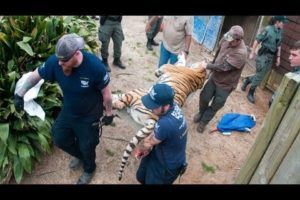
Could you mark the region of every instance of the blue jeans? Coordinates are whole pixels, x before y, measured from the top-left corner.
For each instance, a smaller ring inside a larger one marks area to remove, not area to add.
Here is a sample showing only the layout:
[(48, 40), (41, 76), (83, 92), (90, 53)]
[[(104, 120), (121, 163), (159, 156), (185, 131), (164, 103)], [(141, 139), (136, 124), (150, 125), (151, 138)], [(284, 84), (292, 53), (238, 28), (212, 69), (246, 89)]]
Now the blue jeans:
[(172, 53), (165, 48), (163, 44), (163, 41), (161, 44), (160, 52), (160, 56), (158, 68), (160, 68), (162, 65), (167, 64), (170, 59), (170, 64), (174, 64), (178, 61), (177, 54)]
[(92, 122), (85, 122), (75, 121), (67, 117), (60, 113), (54, 124), (52, 128), (53, 140), (54, 144), (63, 150), (71, 155), (80, 159), (83, 163), (83, 168), (86, 173), (91, 173), (95, 170), (96, 166), (95, 160), (96, 158), (96, 147), (99, 143), (99, 120)]
[(156, 156), (154, 150), (152, 150), (147, 156), (142, 159), (136, 175), (137, 180), (142, 184), (171, 184), (175, 181), (178, 176), (180, 172), (181, 168), (173, 170), (167, 169), (159, 161)]

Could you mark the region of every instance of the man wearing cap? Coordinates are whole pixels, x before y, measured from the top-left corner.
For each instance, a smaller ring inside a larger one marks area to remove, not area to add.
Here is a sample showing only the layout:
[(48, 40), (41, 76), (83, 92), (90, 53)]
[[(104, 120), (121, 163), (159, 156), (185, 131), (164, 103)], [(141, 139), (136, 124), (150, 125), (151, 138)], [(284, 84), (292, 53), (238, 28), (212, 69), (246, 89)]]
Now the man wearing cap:
[(185, 118), (182, 111), (179, 107), (173, 100), (175, 95), (173, 90), (168, 84), (156, 84), (151, 88), (149, 93), (142, 97), (142, 102), (146, 108), (152, 110), (153, 113), (159, 116), (159, 118), (152, 133), (146, 138), (145, 138), (142, 146), (137, 148), (142, 159), (136, 175), (138, 181), (142, 184), (172, 184), (176, 179), (185, 165), (186, 161), (187, 126)]
[(57, 146), (74, 157), (70, 162), (69, 167), (74, 170), (83, 165), (84, 171), (77, 181), (77, 184), (86, 184), (90, 182), (94, 174), (96, 166), (95, 160), (96, 158), (96, 147), (99, 142), (99, 120), (103, 113), (105, 107), (105, 115), (101, 121), (106, 125), (111, 124), (113, 120), (111, 91), (109, 86), (110, 78), (101, 60), (94, 55), (88, 52), (82, 50), (84, 47), (84, 39), (74, 34), (67, 34), (60, 38), (56, 46), (55, 55), (50, 56), (45, 63), (38, 67), (26, 81), (20, 90), (15, 91), (15, 106), (18, 111), (24, 110), (24, 104), (23, 97), (28, 90), (38, 83), (41, 78), (51, 81), (57, 81), (63, 92), (63, 107), (52, 128), (53, 140)]
[(113, 46), (114, 59), (113, 64), (118, 67), (122, 69), (123, 69), (127, 68), (123, 64), (121, 60), (121, 53), (122, 43), (124, 39), (124, 36), (121, 23), (122, 19), (122, 16), (101, 16), (100, 19), (100, 24), (99, 33), (98, 35), (101, 42), (101, 55), (102, 59), (107, 71), (109, 72), (111, 71), (110, 67), (108, 63), (108, 57), (109, 55), (108, 50), (111, 37), (112, 38), (114, 47)]
[[(219, 42), (219, 46), (220, 50), (216, 58), (214, 63), (208, 64), (204, 62), (202, 64), (204, 68), (211, 70), (211, 74), (203, 89), (200, 94), (199, 105), (199, 111), (194, 117), (193, 122), (198, 123), (197, 130), (200, 134), (204, 131), (206, 126), (212, 118), (213, 118), (217, 111), (223, 107), (228, 97), (237, 85), (247, 58), (247, 49), (243, 40), (244, 34), (243, 27), (236, 25), (229, 30)], [(212, 99), (211, 106), (209, 104)]]
[(268, 27), (267, 25), (261, 33), (257, 35), (256, 39), (253, 44), (251, 52), (248, 59), (253, 59), (257, 48), (258, 44), (261, 44), (261, 48), (258, 51), (256, 59), (256, 71), (255, 75), (248, 77), (244, 79), (243, 84), (241, 88), (242, 91), (245, 91), (248, 84), (250, 84), (250, 88), (248, 93), (247, 98), (251, 103), (255, 104), (254, 93), (256, 88), (261, 82), (265, 76), (272, 66), (273, 60), (276, 56), (276, 66), (280, 66), (281, 44), (283, 32), (282, 30), (284, 26), (288, 21), (287, 16), (275, 16), (271, 18)]

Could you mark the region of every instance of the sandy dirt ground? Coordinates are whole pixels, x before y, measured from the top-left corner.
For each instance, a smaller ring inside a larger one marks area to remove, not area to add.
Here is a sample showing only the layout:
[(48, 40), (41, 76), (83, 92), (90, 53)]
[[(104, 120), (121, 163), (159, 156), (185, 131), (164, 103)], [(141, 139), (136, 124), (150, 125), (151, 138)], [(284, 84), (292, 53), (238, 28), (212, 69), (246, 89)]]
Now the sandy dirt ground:
[[(232, 184), (244, 162), (251, 147), (254, 143), (268, 109), (268, 100), (272, 94), (267, 90), (257, 89), (255, 96), (256, 98), (256, 105), (252, 104), (247, 101), (245, 92), (241, 91), (241, 79), (238, 86), (228, 99), (224, 107), (220, 110), (209, 124), (204, 133), (200, 134), (196, 132), (196, 125), (192, 120), (193, 116), (198, 109), (198, 101), (200, 90), (190, 95), (183, 107), (184, 112), (188, 122), (189, 130), (187, 149), (187, 158), (189, 165), (187, 171), (181, 178), (176, 180), (173, 184)], [(159, 47), (154, 47), (154, 51), (148, 51), (145, 46), (146, 42), (146, 38), (144, 30), (147, 19), (147, 16), (125, 16), (122, 21), (125, 38), (122, 50), (122, 60), (127, 66), (126, 70), (119, 69), (111, 64), (111, 86), (113, 91), (121, 91), (125, 92), (137, 88), (144, 88), (148, 89), (157, 79), (154, 74), (158, 62), (159, 54)], [(115, 118), (115, 126), (104, 127), (100, 143), (97, 147), (97, 156), (96, 160), (97, 166), (96, 172), (91, 184), (138, 184), (135, 175), (139, 162), (132, 157), (128, 159), (128, 164), (125, 168), (122, 181), (118, 181), (118, 172), (123, 152), (128, 142), (136, 132), (138, 127), (129, 116), (123, 114), (121, 119)], [(50, 155), (45, 155), (41, 162), (35, 164), (32, 174), (25, 174), (21, 184), (75, 184), (82, 171), (72, 171), (67, 167), (71, 157), (58, 148), (53, 147)], [(251, 133), (246, 133), (234, 132), (228, 137), (217, 132), (209, 133), (208, 130), (215, 127), (222, 115), (229, 112), (236, 112), (246, 114), (255, 114), (257, 121), (257, 125), (253, 128)], [(204, 49), (200, 45), (193, 42), (191, 46), (190, 53), (187, 62), (189, 64), (205, 59), (209, 61), (212, 60), (212, 56)], [(244, 76), (254, 73), (254, 68), (247, 64), (242, 74)], [(112, 52), (113, 46), (111, 41), (109, 62), (112, 63)], [(162, 35), (160, 32), (155, 39), (161, 42)], [(16, 183), (12, 179), (10, 183)]]

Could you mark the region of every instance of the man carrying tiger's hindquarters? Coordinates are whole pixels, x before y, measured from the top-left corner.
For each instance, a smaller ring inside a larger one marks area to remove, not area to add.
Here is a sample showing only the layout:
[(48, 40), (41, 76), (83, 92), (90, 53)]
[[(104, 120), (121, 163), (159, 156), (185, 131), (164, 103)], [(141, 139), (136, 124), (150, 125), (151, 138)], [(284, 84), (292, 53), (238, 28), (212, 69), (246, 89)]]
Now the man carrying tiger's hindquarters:
[(186, 120), (181, 109), (174, 101), (174, 91), (168, 84), (155, 84), (150, 90), (150, 92), (142, 97), (142, 104), (148, 109), (152, 110), (153, 113), (160, 117), (155, 125), (154, 131), (149, 136), (145, 138), (143, 143), (137, 148), (136, 157), (142, 160), (136, 174), (137, 180), (142, 184), (172, 184), (180, 174), (183, 169), (186, 165), (186, 155), (187, 133), (187, 125)]

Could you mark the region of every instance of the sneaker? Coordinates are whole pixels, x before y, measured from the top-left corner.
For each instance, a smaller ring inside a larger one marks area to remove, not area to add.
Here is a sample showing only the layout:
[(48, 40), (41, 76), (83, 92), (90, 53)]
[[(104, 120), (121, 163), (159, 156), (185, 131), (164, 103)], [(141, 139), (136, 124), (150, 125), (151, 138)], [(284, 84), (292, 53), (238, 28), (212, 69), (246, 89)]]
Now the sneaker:
[(94, 174), (95, 173), (91, 173), (83, 172), (81, 176), (79, 178), (77, 182), (77, 184), (86, 184), (90, 183), (91, 180)]
[(70, 161), (69, 166), (69, 168), (73, 170), (76, 170), (80, 168), (82, 164), (82, 161), (79, 159), (75, 157)]
[(201, 115), (199, 111), (198, 113), (194, 115), (193, 122), (196, 123), (200, 122), (200, 120), (202, 116), (202, 113)]
[(197, 127), (197, 132), (199, 133), (203, 133), (205, 129), (206, 125), (204, 123), (200, 122), (199, 123)]

